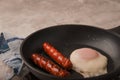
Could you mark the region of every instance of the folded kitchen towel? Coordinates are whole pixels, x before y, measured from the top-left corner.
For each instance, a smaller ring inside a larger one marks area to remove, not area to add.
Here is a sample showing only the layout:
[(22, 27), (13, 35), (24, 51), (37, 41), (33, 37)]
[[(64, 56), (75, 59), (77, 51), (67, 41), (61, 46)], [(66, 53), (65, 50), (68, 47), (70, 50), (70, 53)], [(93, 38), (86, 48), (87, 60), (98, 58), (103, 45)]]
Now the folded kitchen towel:
[[(20, 74), (19, 73), (22, 67), (23, 63), (23, 62), (20, 55), (20, 46), (22, 42), (24, 39), (22, 38), (15, 37), (6, 33), (1, 33), (0, 36), (0, 67), (2, 67), (2, 68), (0, 76), (0, 80), (8, 80), (14, 75)], [(8, 68), (10, 69), (5, 69)]]

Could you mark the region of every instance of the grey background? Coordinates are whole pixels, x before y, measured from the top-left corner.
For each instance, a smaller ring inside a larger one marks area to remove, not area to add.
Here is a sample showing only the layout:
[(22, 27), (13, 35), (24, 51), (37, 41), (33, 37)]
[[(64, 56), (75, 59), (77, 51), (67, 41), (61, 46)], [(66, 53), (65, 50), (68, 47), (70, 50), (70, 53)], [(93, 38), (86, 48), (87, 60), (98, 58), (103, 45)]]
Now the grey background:
[(119, 25), (120, 25), (120, 0), (0, 0), (0, 32), (7, 32), (16, 35), (16, 36), (25, 37), (39, 29), (40, 29), (54, 25), (63, 24), (82, 24), (95, 26), (107, 29), (115, 27)]

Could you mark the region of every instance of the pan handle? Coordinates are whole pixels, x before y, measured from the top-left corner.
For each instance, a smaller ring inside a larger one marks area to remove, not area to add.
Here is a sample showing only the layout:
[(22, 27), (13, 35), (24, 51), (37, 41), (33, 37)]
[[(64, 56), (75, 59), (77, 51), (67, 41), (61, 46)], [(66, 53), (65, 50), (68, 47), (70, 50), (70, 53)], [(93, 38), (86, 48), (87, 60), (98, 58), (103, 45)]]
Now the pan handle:
[(107, 29), (110, 31), (120, 36), (120, 26), (110, 29)]
[(24, 62), (23, 63), (23, 67), (22, 65), (21, 72), (17, 75), (22, 78), (26, 75), (30, 73), (30, 72), (28, 68)]

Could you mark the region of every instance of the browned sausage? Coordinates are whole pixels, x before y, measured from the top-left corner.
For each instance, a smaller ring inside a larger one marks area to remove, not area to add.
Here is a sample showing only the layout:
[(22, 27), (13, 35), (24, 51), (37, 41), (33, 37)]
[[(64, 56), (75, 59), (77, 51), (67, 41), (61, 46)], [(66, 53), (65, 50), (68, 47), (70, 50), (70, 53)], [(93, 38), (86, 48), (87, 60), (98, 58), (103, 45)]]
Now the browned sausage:
[(34, 63), (43, 69), (52, 74), (59, 77), (64, 77), (70, 74), (69, 73), (69, 72), (61, 68), (57, 65), (48, 59), (39, 54), (35, 53), (33, 54), (32, 55), (32, 59)]
[(72, 68), (72, 64), (70, 60), (67, 58), (60, 52), (51, 45), (49, 43), (45, 42), (43, 45), (44, 51), (55, 61), (64, 68), (67, 69), (71, 69)]

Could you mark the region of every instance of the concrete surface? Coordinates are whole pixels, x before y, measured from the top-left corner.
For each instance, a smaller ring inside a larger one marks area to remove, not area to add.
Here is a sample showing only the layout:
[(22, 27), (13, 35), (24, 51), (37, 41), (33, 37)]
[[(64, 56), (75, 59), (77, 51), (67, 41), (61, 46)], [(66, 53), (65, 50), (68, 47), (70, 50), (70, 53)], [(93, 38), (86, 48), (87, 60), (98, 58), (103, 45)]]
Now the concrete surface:
[(107, 29), (110, 28), (116, 27), (116, 26), (120, 25), (120, 0), (0, 0), (0, 32), (7, 32), (13, 34), (17, 36), (24, 37), (28, 36), (28, 35), (37, 30), (40, 29), (54, 25), (61, 24), (80, 24), (91, 25)]

